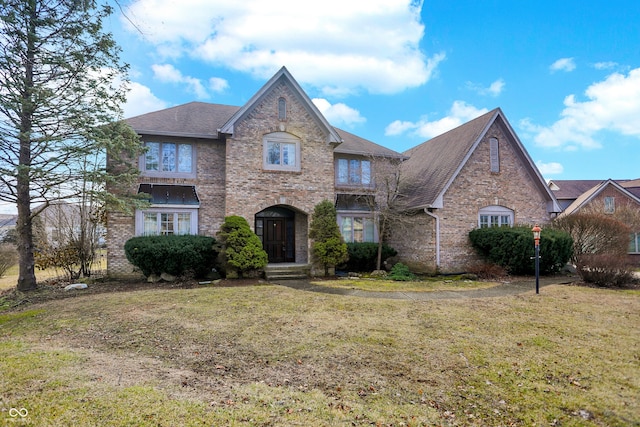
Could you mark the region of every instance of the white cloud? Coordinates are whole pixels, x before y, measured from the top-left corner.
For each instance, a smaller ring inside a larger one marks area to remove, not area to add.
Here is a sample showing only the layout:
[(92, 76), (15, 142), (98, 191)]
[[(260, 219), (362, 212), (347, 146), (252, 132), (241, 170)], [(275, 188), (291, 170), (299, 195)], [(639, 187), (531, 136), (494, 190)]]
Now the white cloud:
[(550, 67), (551, 72), (560, 71), (570, 72), (575, 70), (576, 66), (574, 58), (562, 58), (555, 61)]
[(536, 165), (540, 172), (544, 176), (553, 175), (557, 175), (563, 173), (564, 171), (562, 164), (555, 162), (543, 163), (545, 162), (537, 161)]
[(359, 111), (350, 107), (343, 103), (331, 104), (326, 99), (318, 98), (314, 98), (312, 101), (329, 122), (333, 125), (352, 125), (358, 123), (362, 123), (366, 121), (366, 119), (360, 115)]
[(394, 136), (409, 132), (414, 135), (424, 138), (432, 138), (448, 131), (487, 112), (487, 109), (479, 109), (462, 101), (455, 101), (450, 110), (449, 115), (438, 120), (430, 121), (426, 119), (422, 119), (416, 122), (403, 121), (397, 120), (388, 125), (385, 130), (385, 136)]
[(602, 144), (596, 137), (598, 132), (608, 131), (634, 137), (640, 138), (640, 76), (640, 67), (630, 71), (628, 75), (616, 73), (612, 74), (602, 81), (593, 84), (586, 89), (585, 94), (588, 100), (581, 102), (576, 99), (575, 95), (568, 95), (564, 101), (564, 108), (558, 121), (547, 127), (534, 124), (528, 119), (521, 122), (521, 126), (528, 131), (535, 133), (534, 141), (538, 146), (569, 150), (601, 148)]
[[(177, 8), (174, 0), (135, 0), (126, 10), (127, 15), (143, 33), (144, 39), (154, 44), (158, 53), (174, 57), (183, 55), (250, 74), (261, 79), (268, 78), (284, 64), (300, 82), (313, 85), (327, 94), (349, 93), (363, 89), (372, 93), (395, 93), (425, 84), (445, 55), (441, 52), (428, 58), (420, 49), (420, 42), (424, 34), (424, 25), (421, 20), (422, 1), (410, 0), (331, 0), (308, 2), (288, 0), (251, 0), (231, 2), (227, 0), (184, 0)], [(135, 33), (139, 31), (123, 18), (123, 24)]]
[(594, 64), (594, 68), (600, 70), (612, 69), (618, 67), (618, 63), (610, 61), (606, 62), (599, 62)]
[(127, 95), (127, 101), (123, 107), (124, 111), (124, 117), (127, 118), (154, 111), (166, 108), (170, 105), (167, 102), (163, 101), (155, 96), (148, 87), (136, 82), (131, 82), (129, 85), (130, 90)]
[(480, 85), (469, 82), (467, 83), (467, 87), (481, 95), (488, 95), (494, 97), (496, 97), (501, 94), (504, 88), (505, 84), (504, 80), (501, 78), (491, 83), (490, 87), (484, 87)]
[(155, 64), (151, 66), (154, 73), (154, 77), (162, 82), (169, 83), (182, 84), (186, 85), (188, 91), (194, 94), (199, 99), (207, 99), (210, 97), (206, 89), (201, 80), (190, 76), (185, 76), (171, 64), (162, 64), (164, 65)]
[(213, 77), (209, 79), (209, 88), (214, 92), (222, 92), (229, 88), (229, 84), (228, 84), (227, 80), (221, 78), (215, 77)]

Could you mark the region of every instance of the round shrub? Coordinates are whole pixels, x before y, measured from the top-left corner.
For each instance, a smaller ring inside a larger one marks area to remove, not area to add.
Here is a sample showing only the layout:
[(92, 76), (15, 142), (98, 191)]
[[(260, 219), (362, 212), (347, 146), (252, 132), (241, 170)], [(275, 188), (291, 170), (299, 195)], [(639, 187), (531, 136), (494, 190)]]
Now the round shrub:
[[(360, 243), (347, 243), (347, 246), (349, 258), (345, 268), (349, 271), (358, 272), (370, 272), (376, 269), (378, 248), (378, 243), (362, 242)], [(383, 242), (382, 253), (382, 264), (387, 259), (396, 255), (397, 255), (397, 251)]]
[(205, 277), (215, 266), (218, 251), (215, 238), (206, 236), (190, 235), (164, 235), (162, 236), (140, 236), (129, 239), (124, 246), (126, 256), (130, 263), (139, 268), (146, 277), (152, 274), (160, 275), (164, 272), (178, 277), (188, 272), (192, 273), (197, 277)]

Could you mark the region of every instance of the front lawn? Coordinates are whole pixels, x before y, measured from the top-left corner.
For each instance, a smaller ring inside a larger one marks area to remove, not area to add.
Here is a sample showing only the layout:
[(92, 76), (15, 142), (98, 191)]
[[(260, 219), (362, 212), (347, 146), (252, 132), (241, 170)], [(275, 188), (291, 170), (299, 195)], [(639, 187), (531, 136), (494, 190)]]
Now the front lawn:
[(0, 312), (0, 422), (9, 425), (86, 426), (133, 425), (137, 426), (212, 425), (247, 426), (368, 426), (372, 425), (415, 426), (627, 426), (640, 424), (640, 290), (609, 290), (557, 285), (546, 286), (539, 296), (530, 291), (516, 296), (428, 301), (371, 299), (307, 292), (274, 285), (235, 287), (170, 288), (96, 294), (32, 304), (18, 310)]

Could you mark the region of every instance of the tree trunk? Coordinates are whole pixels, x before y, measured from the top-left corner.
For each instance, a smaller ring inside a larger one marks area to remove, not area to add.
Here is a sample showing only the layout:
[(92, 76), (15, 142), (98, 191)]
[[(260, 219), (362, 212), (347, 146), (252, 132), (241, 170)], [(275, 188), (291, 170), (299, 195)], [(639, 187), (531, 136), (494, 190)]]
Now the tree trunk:
[(35, 265), (34, 254), (32, 221), (30, 209), (30, 199), (28, 196), (28, 184), (26, 191), (27, 197), (19, 197), (18, 210), (18, 219), (16, 225), (19, 259), (19, 275), (17, 285), (17, 290), (22, 291), (28, 291), (36, 289)]

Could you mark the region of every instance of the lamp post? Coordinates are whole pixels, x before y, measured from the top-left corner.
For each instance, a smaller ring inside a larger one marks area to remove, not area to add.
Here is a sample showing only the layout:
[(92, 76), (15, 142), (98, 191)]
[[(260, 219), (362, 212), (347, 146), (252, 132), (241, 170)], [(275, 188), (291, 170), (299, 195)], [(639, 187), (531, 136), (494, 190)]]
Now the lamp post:
[(536, 288), (536, 294), (539, 294), (539, 248), (541, 228), (536, 224), (532, 229), (534, 239), (535, 251), (535, 266)]

